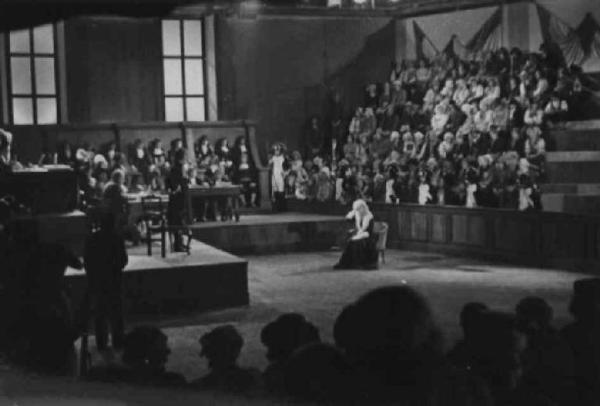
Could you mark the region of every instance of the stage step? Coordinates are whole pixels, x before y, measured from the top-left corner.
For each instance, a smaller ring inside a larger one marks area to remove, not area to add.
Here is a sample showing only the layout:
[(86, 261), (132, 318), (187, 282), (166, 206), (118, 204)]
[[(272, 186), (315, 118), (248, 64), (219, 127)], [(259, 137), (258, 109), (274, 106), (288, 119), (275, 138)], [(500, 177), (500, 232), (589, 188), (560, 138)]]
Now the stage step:
[(542, 193), (556, 193), (563, 194), (586, 195), (600, 195), (600, 183), (552, 183), (550, 184), (542, 184), (541, 189)]
[(600, 150), (600, 126), (596, 128), (576, 129), (560, 129), (551, 130), (550, 135), (550, 139), (554, 145), (556, 151), (579, 151), (584, 150), (595, 151)]
[(552, 152), (548, 152), (546, 156), (547, 162), (591, 162), (600, 161), (600, 151), (585, 151), (568, 151)]
[(570, 121), (565, 123), (565, 128), (570, 129), (582, 130), (591, 129), (600, 129), (600, 119), (589, 119), (591, 120), (586, 120)]
[(252, 215), (242, 216), (239, 222), (213, 222), (197, 223), (191, 227), (194, 238), (207, 244), (237, 255), (250, 255), (289, 252), (328, 250), (337, 243), (338, 239), (346, 227), (346, 222), (343, 217), (339, 216), (316, 215), (303, 213), (273, 213), (266, 215)]
[(549, 161), (546, 166), (548, 181), (552, 183), (600, 183), (600, 161), (577, 161), (559, 162)]
[(583, 195), (559, 193), (543, 193), (541, 198), (544, 211), (553, 212), (561, 212), (583, 214), (600, 214), (600, 195)]

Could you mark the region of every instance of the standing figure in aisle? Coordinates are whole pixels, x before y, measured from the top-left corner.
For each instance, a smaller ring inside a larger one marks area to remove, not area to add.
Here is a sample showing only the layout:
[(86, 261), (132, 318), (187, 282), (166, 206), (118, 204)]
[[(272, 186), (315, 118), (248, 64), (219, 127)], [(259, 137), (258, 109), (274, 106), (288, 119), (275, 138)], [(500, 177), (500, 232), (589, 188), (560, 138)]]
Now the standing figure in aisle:
[(285, 211), (286, 207), (285, 198), (285, 177), (287, 164), (282, 145), (280, 143), (276, 143), (273, 147), (273, 154), (269, 161), (271, 172), (271, 183), (273, 207), (275, 211)]
[[(169, 195), (169, 199), (167, 213), (167, 221), (170, 226), (180, 227), (184, 225), (185, 197), (188, 190), (189, 181), (187, 177), (187, 172), (185, 168), (185, 150), (181, 149), (176, 152), (173, 166), (171, 168), (167, 180), (166, 185)], [(174, 240), (174, 252), (180, 252), (185, 251), (181, 229), (177, 229), (173, 232)]]

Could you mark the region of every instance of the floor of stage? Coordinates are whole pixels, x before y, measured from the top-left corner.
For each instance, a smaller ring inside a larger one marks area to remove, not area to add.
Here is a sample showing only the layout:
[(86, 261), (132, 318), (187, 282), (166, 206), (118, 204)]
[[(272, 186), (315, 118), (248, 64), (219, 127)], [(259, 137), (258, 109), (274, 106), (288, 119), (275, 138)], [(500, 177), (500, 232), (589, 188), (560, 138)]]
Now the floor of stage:
[(257, 225), (280, 224), (284, 224), (306, 222), (331, 221), (340, 221), (340, 216), (314, 214), (287, 212), (284, 213), (255, 214), (241, 215), (239, 222), (233, 221), (210, 221), (194, 223), (193, 228), (208, 228), (218, 226)]
[[(150, 269), (155, 269), (176, 268), (184, 266), (200, 266), (211, 265), (216, 263), (223, 264), (227, 264), (245, 262), (245, 260), (216, 248), (198, 241), (192, 240), (191, 245), (190, 256), (186, 253), (169, 253), (164, 259), (160, 255), (160, 245), (153, 244), (153, 256), (147, 256), (147, 246), (143, 244), (128, 248), (129, 260), (124, 272), (131, 272), (142, 271)], [(85, 271), (68, 268), (65, 276), (80, 275)]]
[[(447, 345), (451, 345), (459, 336), (458, 315), (463, 304), (469, 301), (481, 301), (496, 309), (510, 311), (518, 300), (528, 295), (543, 296), (554, 308), (556, 325), (562, 325), (568, 321), (567, 308), (573, 280), (585, 275), (555, 270), (547, 270), (500, 265), (489, 262), (424, 253), (387, 250), (386, 255), (387, 262), (378, 271), (335, 271), (331, 268), (341, 253), (334, 251), (311, 253), (299, 253), (248, 257), (249, 265), (248, 277), (251, 306), (163, 319), (159, 324), (168, 335), (172, 352), (168, 367), (186, 375), (187, 379), (193, 379), (207, 372), (205, 360), (199, 358), (199, 336), (216, 326), (224, 323), (236, 325), (246, 340), (241, 357), (241, 364), (262, 368), (266, 365), (265, 352), (260, 341), (260, 330), (267, 323), (283, 312), (297, 311), (303, 314), (318, 326), (325, 341), (332, 341), (332, 325), (342, 307), (370, 289), (383, 285), (406, 283), (420, 290), (431, 303), (436, 318), (444, 333)], [(132, 323), (156, 323), (156, 319), (139, 318)]]

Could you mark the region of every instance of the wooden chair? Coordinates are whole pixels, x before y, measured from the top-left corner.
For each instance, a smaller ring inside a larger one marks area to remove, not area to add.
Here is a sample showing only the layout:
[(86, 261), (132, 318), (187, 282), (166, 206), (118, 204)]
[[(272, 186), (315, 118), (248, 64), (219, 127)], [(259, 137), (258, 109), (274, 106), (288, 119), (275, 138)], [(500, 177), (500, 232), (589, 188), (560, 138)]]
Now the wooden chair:
[(381, 258), (382, 263), (385, 263), (385, 251), (387, 243), (387, 238), (389, 226), (386, 222), (375, 222), (373, 229), (373, 232), (377, 234), (378, 238), (376, 245), (376, 248)]
[(166, 258), (166, 240), (167, 226), (166, 213), (161, 196), (152, 194), (153, 195), (143, 196), (141, 198), (142, 214), (141, 220), (142, 219), (146, 233), (147, 252), (150, 257), (152, 254), (152, 246), (153, 242), (161, 242), (161, 256)]

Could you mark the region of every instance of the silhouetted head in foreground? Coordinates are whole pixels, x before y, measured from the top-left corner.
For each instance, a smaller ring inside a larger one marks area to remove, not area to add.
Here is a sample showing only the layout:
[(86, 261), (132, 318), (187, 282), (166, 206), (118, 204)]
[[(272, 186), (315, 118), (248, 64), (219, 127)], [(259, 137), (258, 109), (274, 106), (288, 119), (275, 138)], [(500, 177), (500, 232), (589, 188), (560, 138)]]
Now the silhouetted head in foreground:
[(551, 324), (553, 316), (553, 310), (549, 304), (543, 299), (539, 297), (530, 296), (520, 300), (515, 309), (519, 328), (528, 335), (535, 334), (550, 330), (552, 328)]
[(296, 313), (288, 313), (278, 317), (276, 320), (266, 325), (261, 332), (261, 341), (267, 348), (267, 357), (271, 362), (282, 361), (286, 359), (291, 355), (293, 351), (309, 343), (320, 342), (320, 338), (318, 329), (301, 315)]
[(375, 363), (414, 360), (425, 354), (441, 353), (441, 341), (439, 332), (434, 323), (430, 309), (424, 298), (418, 292), (407, 286), (391, 286), (376, 289), (366, 294), (344, 310), (336, 322), (334, 333), (336, 343), (352, 357)]
[(285, 389), (287, 394), (303, 399), (315, 401), (340, 400), (350, 393), (348, 389), (349, 367), (343, 355), (338, 349), (331, 345), (323, 343), (314, 343), (305, 346), (293, 353), (288, 362), (285, 369)]
[(588, 278), (575, 281), (573, 285), (573, 292), (569, 308), (569, 310), (576, 320), (582, 322), (596, 322), (600, 320), (600, 278)]
[(461, 311), (460, 316), (460, 324), (463, 330), (464, 338), (468, 340), (476, 333), (477, 323), (483, 313), (485, 313), (488, 309), (487, 305), (479, 302), (469, 302), (464, 305)]
[(141, 326), (134, 329), (126, 335), (125, 339), (124, 350), (122, 358), (123, 362), (135, 370), (160, 372), (164, 371), (170, 352), (167, 342), (167, 337), (161, 330), (156, 327), (150, 326)]
[(206, 357), (209, 363), (209, 367), (214, 370), (220, 370), (229, 368), (235, 366), (241, 350), (245, 341), (234, 326), (230, 325), (224, 325), (216, 328), (202, 336), (199, 341), (202, 347), (201, 355)]

